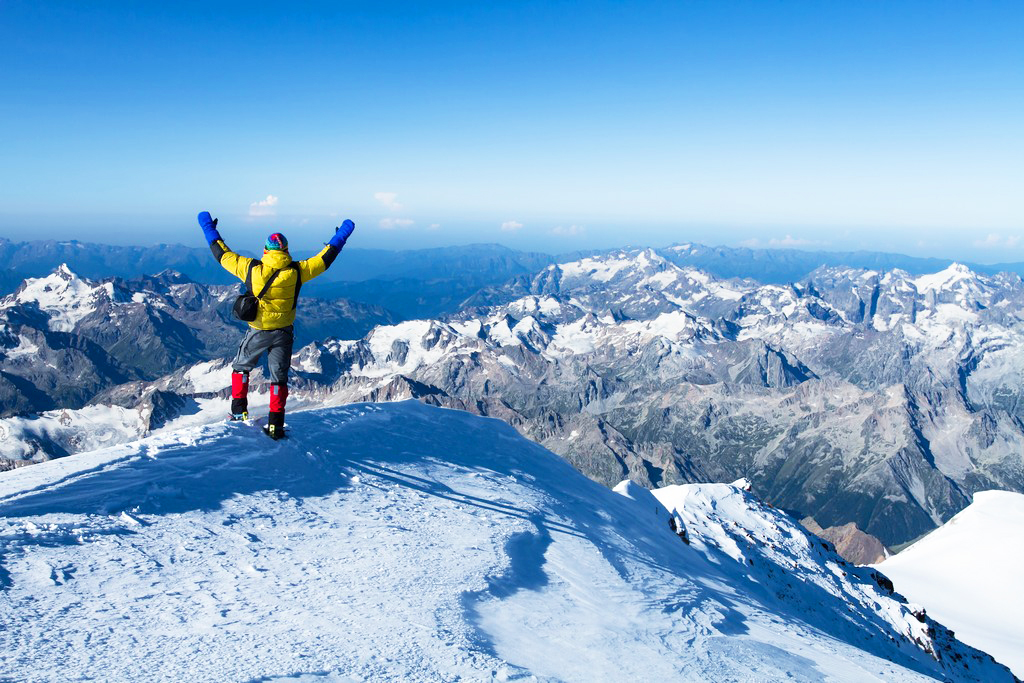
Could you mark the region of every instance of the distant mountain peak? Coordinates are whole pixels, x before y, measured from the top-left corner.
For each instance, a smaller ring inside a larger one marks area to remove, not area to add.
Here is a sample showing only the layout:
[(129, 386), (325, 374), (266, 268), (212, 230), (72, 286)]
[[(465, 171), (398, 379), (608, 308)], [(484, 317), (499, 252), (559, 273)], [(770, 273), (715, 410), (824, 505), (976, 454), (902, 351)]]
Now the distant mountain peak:
[(27, 279), (26, 282), (38, 283), (40, 286), (63, 287), (63, 283), (70, 283), (81, 282), (91, 284), (87, 279), (82, 277), (65, 262), (60, 264), (46, 275), (40, 277)]
[(78, 278), (78, 276), (70, 267), (67, 263), (62, 263), (53, 271), (53, 275), (69, 281)]
[[(15, 293), (5, 298), (0, 305), (0, 310), (23, 304), (34, 304), (50, 317), (50, 330), (70, 332), (77, 322), (91, 313), (93, 309), (98, 287), (91, 281), (81, 278), (66, 264), (62, 264), (46, 277), (26, 279)], [(105, 288), (112, 294), (112, 286), (108, 284)]]
[(918, 276), (913, 280), (919, 291), (924, 292), (932, 290), (949, 290), (958, 283), (966, 281), (977, 281), (981, 279), (972, 269), (961, 263), (953, 263), (946, 268), (935, 273)]

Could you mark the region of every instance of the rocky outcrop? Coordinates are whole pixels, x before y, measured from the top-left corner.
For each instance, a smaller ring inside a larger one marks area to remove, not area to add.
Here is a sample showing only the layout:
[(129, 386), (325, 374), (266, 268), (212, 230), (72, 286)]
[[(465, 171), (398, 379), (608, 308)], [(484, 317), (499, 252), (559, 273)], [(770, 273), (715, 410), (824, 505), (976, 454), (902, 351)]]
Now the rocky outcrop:
[(872, 565), (880, 563), (890, 556), (888, 549), (876, 538), (858, 529), (855, 523), (849, 523), (824, 529), (812, 518), (806, 518), (800, 523), (810, 531), (833, 545), (837, 553), (849, 562), (859, 565)]

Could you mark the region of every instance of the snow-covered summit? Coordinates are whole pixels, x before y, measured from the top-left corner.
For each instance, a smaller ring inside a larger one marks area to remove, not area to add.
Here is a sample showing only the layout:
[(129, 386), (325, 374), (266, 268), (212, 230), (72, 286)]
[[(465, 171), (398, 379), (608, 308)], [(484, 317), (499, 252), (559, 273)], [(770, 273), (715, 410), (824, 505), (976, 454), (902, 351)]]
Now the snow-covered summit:
[(979, 277), (966, 265), (954, 262), (946, 268), (936, 273), (918, 276), (912, 280), (919, 291), (924, 292), (931, 290), (949, 289), (955, 287), (958, 283), (969, 282)]
[(572, 291), (576, 296), (582, 297), (595, 287), (606, 292), (611, 288), (617, 293), (616, 304), (638, 306), (646, 304), (647, 308), (655, 308), (666, 299), (677, 307), (683, 307), (710, 297), (734, 302), (755, 287), (753, 281), (723, 280), (693, 267), (677, 265), (652, 249), (620, 251), (551, 266), (549, 271), (557, 274), (557, 290), (564, 292)]
[(16, 292), (0, 301), (0, 311), (19, 304), (33, 303), (49, 317), (49, 326), (52, 331), (71, 332), (78, 322), (95, 311), (98, 297), (113, 295), (112, 285), (98, 285), (80, 277), (66, 264), (62, 264), (46, 277), (27, 279)]
[(27, 680), (63, 680), (69, 676), (115, 680), (298, 680), (305, 674), (324, 681), (555, 680), (758, 680), (1012, 681), (1010, 674), (990, 658), (953, 640), (942, 626), (914, 616), (871, 570), (850, 567), (782, 515), (733, 485), (675, 487), (658, 496), (627, 482), (613, 492), (579, 475), (567, 463), (497, 421), (407, 402), (354, 405), (292, 415), (292, 439), (274, 444), (252, 427), (238, 423), (199, 427), (4, 473), (0, 481), (0, 665)]

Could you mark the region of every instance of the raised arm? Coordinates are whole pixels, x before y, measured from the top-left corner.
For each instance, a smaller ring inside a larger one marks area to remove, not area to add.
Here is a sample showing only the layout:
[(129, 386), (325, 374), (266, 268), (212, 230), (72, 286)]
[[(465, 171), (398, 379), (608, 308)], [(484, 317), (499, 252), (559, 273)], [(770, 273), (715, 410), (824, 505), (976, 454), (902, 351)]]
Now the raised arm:
[(336, 230), (335, 234), (327, 244), (317, 255), (299, 262), (299, 266), (303, 283), (308, 281), (324, 273), (331, 265), (355, 228), (354, 222), (347, 218)]
[(198, 216), (198, 220), (207, 241), (215, 258), (221, 266), (230, 273), (242, 280), (245, 280), (249, 265), (254, 259), (241, 256), (230, 250), (219, 234), (217, 227), (218, 219), (213, 219), (208, 211), (203, 211)]

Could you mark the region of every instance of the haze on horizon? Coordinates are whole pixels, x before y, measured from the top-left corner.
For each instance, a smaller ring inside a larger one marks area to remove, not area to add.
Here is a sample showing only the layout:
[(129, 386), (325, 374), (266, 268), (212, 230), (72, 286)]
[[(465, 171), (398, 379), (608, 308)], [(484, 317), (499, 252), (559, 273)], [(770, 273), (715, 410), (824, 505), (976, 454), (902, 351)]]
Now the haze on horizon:
[(15, 240), (50, 238), (126, 244), (175, 243), (202, 245), (194, 214), (207, 208), (220, 218), (225, 239), (243, 249), (272, 230), (284, 230), (295, 245), (316, 244), (345, 216), (360, 226), (350, 246), (396, 249), (487, 242), (545, 252), (694, 241), (712, 245), (890, 251), (987, 263), (1024, 261), (1024, 40), (1019, 40), (1024, 8), (1019, 2), (783, 3), (388, 3), (310, 3), (300, 12), (269, 3), (134, 5), (8, 0), (0, 4), (0, 56), (4, 62), (0, 180), (0, 236)]

